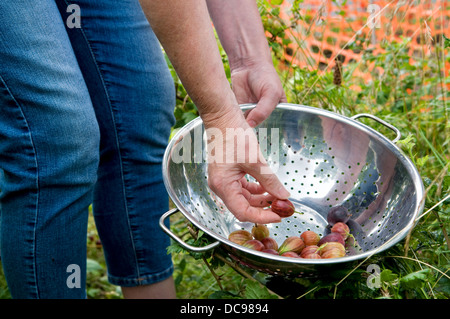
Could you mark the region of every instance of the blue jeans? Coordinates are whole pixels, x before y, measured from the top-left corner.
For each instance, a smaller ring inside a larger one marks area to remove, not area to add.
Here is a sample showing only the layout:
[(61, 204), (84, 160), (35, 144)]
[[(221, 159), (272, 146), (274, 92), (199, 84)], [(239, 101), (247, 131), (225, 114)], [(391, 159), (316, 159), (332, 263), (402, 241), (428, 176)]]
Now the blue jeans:
[[(175, 93), (173, 81), (159, 44), (148, 23), (138, 1), (82, 0), (78, 1), (48, 0), (0, 0), (0, 164), (1, 260), (12, 298), (85, 298), (88, 208), (92, 204), (96, 226), (103, 246), (110, 283), (122, 286), (135, 286), (155, 283), (171, 276), (173, 269), (171, 257), (166, 250), (170, 240), (157, 225), (160, 215), (168, 210), (168, 197), (163, 184), (161, 165), (163, 155), (174, 120)], [(80, 16), (73, 15), (78, 12), (70, 4), (78, 5)]]

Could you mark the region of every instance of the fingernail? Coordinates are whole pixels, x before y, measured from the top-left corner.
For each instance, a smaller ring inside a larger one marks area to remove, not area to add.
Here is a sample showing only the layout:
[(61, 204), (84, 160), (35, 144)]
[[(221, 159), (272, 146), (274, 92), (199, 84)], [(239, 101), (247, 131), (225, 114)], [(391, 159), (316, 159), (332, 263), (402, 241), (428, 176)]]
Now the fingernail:
[(249, 126), (253, 127), (252, 128), (256, 127), (256, 122), (253, 120), (249, 120), (248, 122)]

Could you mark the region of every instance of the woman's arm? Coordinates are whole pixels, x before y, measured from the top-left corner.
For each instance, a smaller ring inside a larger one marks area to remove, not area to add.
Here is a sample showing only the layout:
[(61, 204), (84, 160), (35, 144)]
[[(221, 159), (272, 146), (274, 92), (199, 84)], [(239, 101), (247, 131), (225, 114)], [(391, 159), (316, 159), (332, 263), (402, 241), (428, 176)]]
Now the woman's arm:
[(209, 12), (223, 47), (226, 52), (232, 69), (238, 69), (253, 63), (265, 63), (272, 64), (272, 60), (268, 45), (255, 0), (206, 0)]
[[(197, 0), (141, 0), (141, 4), (154, 31), (165, 50), (186, 90), (198, 109), (206, 129), (210, 128), (219, 129), (226, 137), (224, 141), (224, 146), (230, 143), (235, 144), (235, 139), (224, 134), (228, 129), (236, 129), (240, 128), (246, 130), (249, 126), (245, 119), (226, 77), (205, 1)], [(281, 218), (269, 210), (263, 210), (262, 204), (266, 198), (287, 198), (289, 194), (282, 185), (275, 174), (269, 172), (268, 167), (259, 151), (256, 163), (249, 163), (247, 156), (245, 162), (208, 162), (209, 177), (208, 181), (211, 188), (224, 202), (227, 207), (239, 220), (263, 223), (278, 222)], [(246, 150), (257, 144), (256, 135), (249, 136), (243, 149)], [(260, 184), (247, 183), (244, 179), (246, 173), (252, 175)], [(269, 196), (262, 195), (267, 191)], [(233, 150), (238, 152), (243, 150)]]
[(230, 66), (233, 90), (239, 103), (257, 103), (256, 107), (247, 114), (247, 120), (252, 127), (256, 126), (267, 118), (279, 102), (286, 102), (286, 97), (278, 75), (273, 66), (272, 59), (257, 5), (255, 0), (207, 0), (208, 9), (223, 47), (227, 54)]
[(224, 71), (220, 55), (211, 25), (211, 21), (204, 1), (198, 0), (170, 0), (166, 1), (148, 0), (141, 0), (141, 4), (154, 32), (157, 36), (189, 95), (196, 105), (200, 114), (205, 121), (219, 119), (231, 110), (237, 112), (237, 106)]

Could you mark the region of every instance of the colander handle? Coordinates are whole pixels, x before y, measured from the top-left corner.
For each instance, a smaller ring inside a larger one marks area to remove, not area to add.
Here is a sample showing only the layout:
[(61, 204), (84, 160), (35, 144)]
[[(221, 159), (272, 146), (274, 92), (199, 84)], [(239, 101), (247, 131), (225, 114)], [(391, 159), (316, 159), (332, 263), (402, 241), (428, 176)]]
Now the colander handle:
[(160, 219), (159, 224), (163, 231), (166, 233), (179, 244), (186, 249), (191, 251), (194, 252), (205, 252), (214, 248), (221, 244), (219, 243), (221, 242), (217, 241), (204, 247), (197, 247), (190, 245), (186, 243), (173, 233), (170, 229), (166, 227), (165, 223), (165, 219), (178, 212), (179, 212), (179, 208), (174, 208), (163, 214)]
[(370, 118), (370, 119), (374, 120), (379, 123), (394, 131), (395, 132), (397, 136), (391, 141), (394, 143), (395, 143), (400, 140), (401, 136), (401, 133), (397, 128), (383, 120), (371, 114), (363, 113), (359, 114), (358, 114), (351, 117), (351, 119), (355, 120), (362, 117)]

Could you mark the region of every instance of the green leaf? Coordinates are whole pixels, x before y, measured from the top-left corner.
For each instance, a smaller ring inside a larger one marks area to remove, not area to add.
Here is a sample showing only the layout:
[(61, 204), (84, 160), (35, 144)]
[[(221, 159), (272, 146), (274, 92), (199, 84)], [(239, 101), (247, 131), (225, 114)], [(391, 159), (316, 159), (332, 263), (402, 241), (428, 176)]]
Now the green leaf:
[(422, 167), (427, 163), (429, 159), (429, 155), (425, 155), (427, 156), (421, 157), (416, 159), (416, 164), (418, 167)]
[(444, 48), (449, 48), (450, 46), (450, 38), (448, 38), (444, 35), (443, 34), (444, 40)]
[(423, 287), (424, 283), (428, 280), (430, 272), (430, 269), (422, 269), (424, 270), (417, 271), (409, 274), (401, 278), (400, 282), (404, 288), (414, 289)]
[[(442, 276), (438, 282), (436, 286), (436, 290), (440, 291), (448, 297), (450, 297), (450, 279), (446, 278), (447, 277)], [(447, 266), (443, 268), (449, 269), (450, 265), (445, 265)]]
[(410, 133), (405, 138), (398, 141), (397, 144), (402, 148), (406, 150), (411, 151), (414, 146), (416, 141), (414, 135)]
[(182, 283), (183, 279), (183, 273), (181, 273), (181, 274), (175, 277), (174, 282), (176, 286), (180, 285)]
[(184, 258), (179, 262), (178, 267), (181, 270), (179, 271), (184, 271), (186, 267), (187, 263), (185, 258)]
[(185, 112), (184, 114), (183, 112), (182, 119), (183, 119), (185, 123), (187, 123), (195, 119), (196, 117), (197, 119), (197, 114), (196, 114), (192, 112)]
[(396, 280), (398, 276), (396, 274), (392, 273), (392, 271), (388, 269), (384, 269), (380, 274), (380, 280), (383, 282), (391, 282)]
[(248, 299), (275, 299), (279, 298), (277, 296), (270, 293), (267, 288), (263, 286), (259, 283), (258, 282), (247, 279), (244, 281), (246, 287), (245, 292), (245, 298)]
[(88, 258), (87, 261), (87, 273), (97, 273), (103, 271), (103, 267), (96, 261), (92, 259)]
[(271, 3), (273, 5), (281, 5), (283, 1), (284, 0), (272, 0)]
[[(280, 8), (279, 7), (275, 7), (277, 8), (273, 8), (271, 11), (271, 14), (274, 16), (278, 16), (280, 12)], [(282, 2), (283, 1), (280, 1), (280, 5)]]
[(387, 99), (387, 98), (386, 94), (382, 91), (378, 91), (376, 95), (376, 102), (381, 105), (384, 105), (386, 103)]
[(450, 175), (446, 176), (444, 176), (442, 185), (442, 189), (446, 191), (448, 191), (450, 188)]
[(171, 241), (171, 245), (168, 246), (166, 250), (167, 252), (167, 254), (171, 254), (186, 253), (187, 251), (180, 245), (176, 242), (172, 240)]

